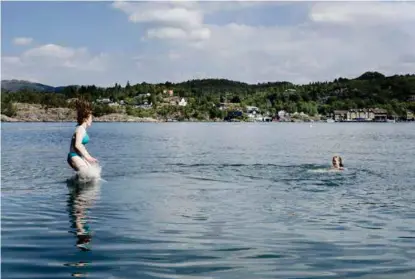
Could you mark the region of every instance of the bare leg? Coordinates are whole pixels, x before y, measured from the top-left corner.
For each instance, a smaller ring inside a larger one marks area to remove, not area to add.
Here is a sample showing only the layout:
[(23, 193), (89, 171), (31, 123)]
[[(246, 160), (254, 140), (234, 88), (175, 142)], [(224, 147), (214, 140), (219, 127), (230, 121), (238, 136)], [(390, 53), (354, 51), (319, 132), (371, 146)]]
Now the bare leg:
[(68, 161), (68, 162), (75, 171), (79, 171), (84, 168), (86, 168), (90, 165), (87, 162), (80, 157), (78, 156), (72, 156)]

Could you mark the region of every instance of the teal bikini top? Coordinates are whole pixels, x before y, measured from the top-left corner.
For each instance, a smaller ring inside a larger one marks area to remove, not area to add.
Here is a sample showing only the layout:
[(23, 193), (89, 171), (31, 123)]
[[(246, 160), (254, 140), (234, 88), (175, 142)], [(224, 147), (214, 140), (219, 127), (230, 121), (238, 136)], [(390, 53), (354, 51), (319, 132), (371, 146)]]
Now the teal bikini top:
[(85, 134), (82, 140), (82, 144), (87, 144), (89, 141), (89, 136), (85, 131)]
[[(82, 140), (82, 144), (87, 144), (89, 141), (89, 136), (86, 130), (85, 129), (85, 134)], [(77, 126), (79, 126), (78, 124)]]

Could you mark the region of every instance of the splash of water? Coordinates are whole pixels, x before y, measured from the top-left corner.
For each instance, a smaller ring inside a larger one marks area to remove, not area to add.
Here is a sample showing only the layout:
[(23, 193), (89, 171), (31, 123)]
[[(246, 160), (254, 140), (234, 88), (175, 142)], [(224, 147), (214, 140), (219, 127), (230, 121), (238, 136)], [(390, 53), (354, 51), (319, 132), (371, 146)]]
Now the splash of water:
[(340, 173), (345, 171), (347, 169), (341, 170), (340, 170), (332, 168), (320, 168), (318, 169), (308, 170), (308, 172), (315, 173)]
[(88, 166), (80, 169), (80, 170), (76, 172), (76, 176), (78, 181), (82, 183), (92, 182), (96, 182), (102, 180), (101, 177), (101, 173), (102, 169), (100, 165), (98, 164), (88, 164)]

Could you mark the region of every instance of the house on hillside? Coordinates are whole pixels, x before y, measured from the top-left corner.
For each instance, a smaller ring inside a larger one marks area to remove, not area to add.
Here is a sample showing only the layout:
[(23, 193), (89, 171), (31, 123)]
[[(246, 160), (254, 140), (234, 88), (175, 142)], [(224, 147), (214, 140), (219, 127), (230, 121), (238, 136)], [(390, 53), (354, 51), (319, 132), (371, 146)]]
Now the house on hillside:
[(246, 106), (246, 111), (248, 114), (251, 113), (255, 114), (260, 112), (260, 109), (258, 107), (254, 106)]
[(245, 110), (247, 115), (249, 119), (259, 121), (259, 118), (261, 122), (263, 118), (258, 107), (252, 106), (246, 106)]
[(375, 108), (374, 110), (373, 108), (373, 113), (374, 117), (373, 120), (376, 121), (386, 121), (388, 116), (388, 113), (386, 109), (381, 109)]
[(333, 115), (334, 113), (334, 120), (337, 121), (347, 121), (348, 119), (348, 111), (346, 110), (334, 110)]
[(183, 107), (187, 105), (187, 101), (183, 98), (181, 98), (181, 99), (178, 103), (179, 106), (183, 106)]
[(108, 98), (100, 98), (95, 100), (97, 101), (95, 102), (102, 104), (107, 104), (111, 103), (111, 100)]
[(175, 105), (182, 106), (187, 106), (187, 102), (185, 98), (177, 96), (173, 96), (173, 97), (164, 98), (164, 102), (170, 104), (168, 105), (177, 106)]
[(152, 108), (152, 103), (148, 104), (147, 100), (146, 102), (145, 102), (142, 104), (133, 106), (136, 108), (144, 109), (148, 109)]
[(362, 121), (386, 121), (388, 115), (386, 110), (384, 109), (374, 108), (365, 108), (361, 109), (357, 109), (341, 110), (336, 110), (333, 112), (335, 121), (351, 121), (355, 122)]
[(370, 121), (374, 119), (375, 117), (375, 115), (373, 109), (351, 109), (348, 111), (347, 118), (348, 120), (359, 121)]

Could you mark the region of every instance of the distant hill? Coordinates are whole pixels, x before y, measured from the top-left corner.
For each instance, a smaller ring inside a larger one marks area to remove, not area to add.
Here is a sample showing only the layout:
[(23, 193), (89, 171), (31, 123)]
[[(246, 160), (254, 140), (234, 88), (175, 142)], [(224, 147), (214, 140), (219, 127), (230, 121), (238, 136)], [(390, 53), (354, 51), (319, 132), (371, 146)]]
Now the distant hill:
[(36, 83), (23, 80), (18, 80), (12, 79), (14, 80), (2, 80), (1, 83), (1, 89), (3, 90), (7, 90), (13, 92), (15, 92), (24, 89), (41, 92), (57, 92), (61, 91), (64, 87), (55, 87), (39, 83)]

